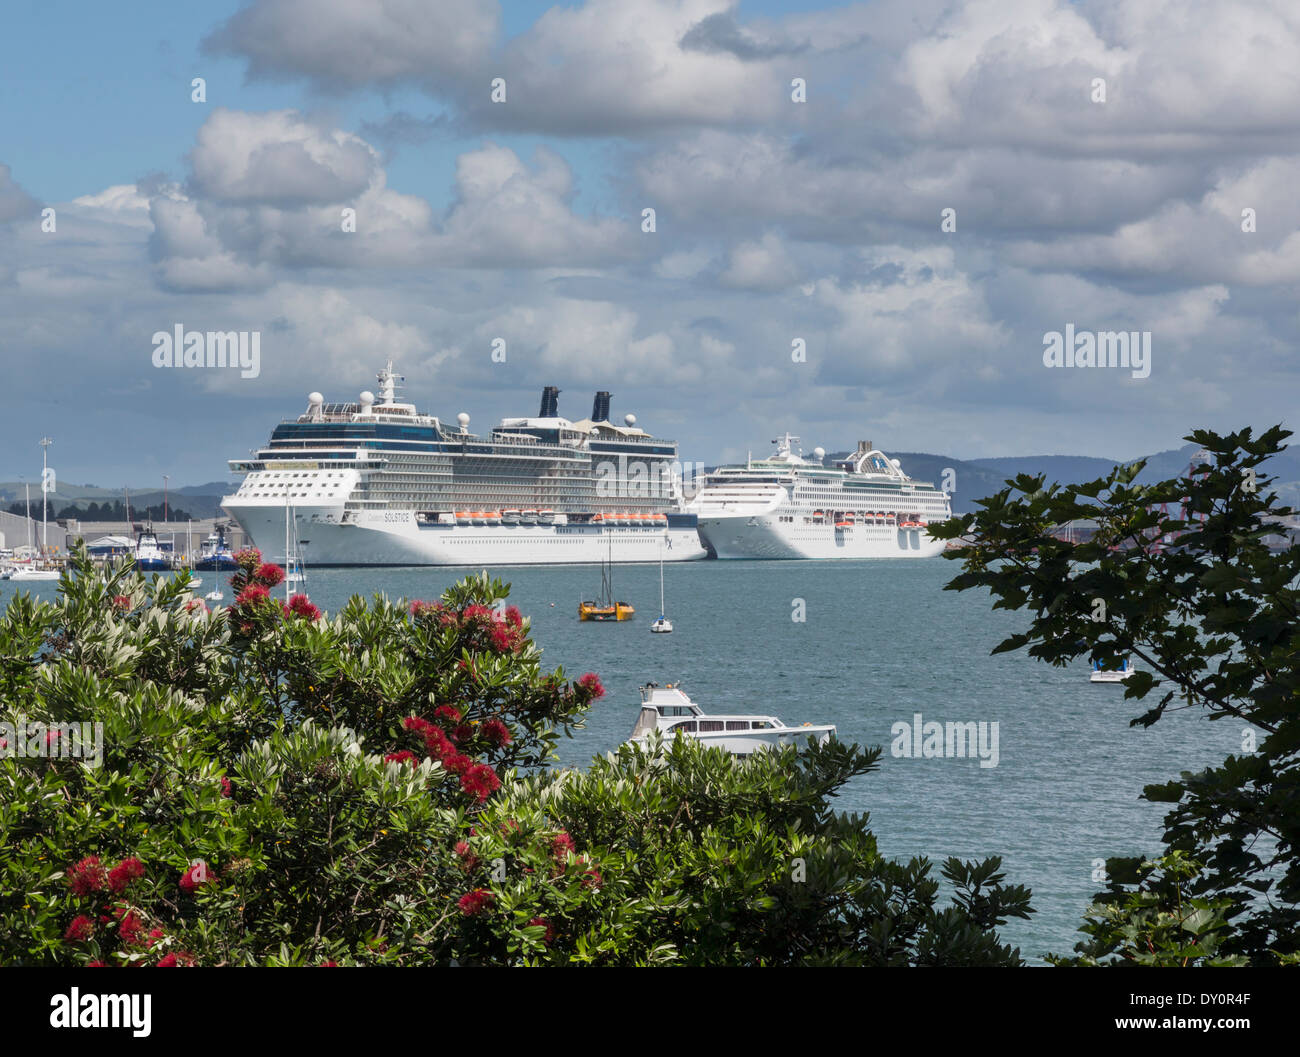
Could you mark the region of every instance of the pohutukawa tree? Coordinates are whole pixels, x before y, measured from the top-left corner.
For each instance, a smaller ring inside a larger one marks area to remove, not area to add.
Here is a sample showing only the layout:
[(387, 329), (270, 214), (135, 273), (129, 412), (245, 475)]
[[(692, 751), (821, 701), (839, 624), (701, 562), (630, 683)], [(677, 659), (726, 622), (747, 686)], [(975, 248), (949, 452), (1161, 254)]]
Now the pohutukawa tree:
[(330, 618), (300, 595), (286, 603), (273, 596), (285, 574), (252, 550), (240, 553), (233, 605), (210, 611), (185, 582), (96, 568), (82, 551), (50, 603), (16, 595), (0, 621), (0, 718), (12, 723), (101, 722), (104, 729), (103, 766), (46, 753), (0, 755), (0, 961), (9, 964), (648, 964), (1019, 964), (1018, 953), (999, 941), (997, 927), (1029, 912), (1027, 890), (1003, 885), (998, 861), (944, 864), (954, 897), (942, 908), (928, 862), (884, 860), (863, 818), (834, 813), (830, 802), (846, 781), (875, 769), (878, 753), (840, 744), (742, 761), (687, 740), (600, 757), (587, 772), (550, 769), (555, 745), (605, 692), (597, 676), (544, 672), (526, 618), (506, 604), (507, 586), (484, 575), (459, 582), (434, 603), (352, 599)]
[[(1105, 478), (1074, 486), (1046, 486), (1043, 476), (1020, 475), (972, 512), (930, 529), (935, 535), (965, 543), (945, 555), (964, 564), (948, 589), (987, 588), (997, 608), (1025, 611), (1029, 626), (997, 645), (994, 653), (1019, 649), (1059, 667), (1084, 656), (1112, 667), (1124, 656), (1142, 661), (1125, 683), (1125, 698), (1143, 704), (1132, 724), (1150, 728), (1171, 710), (1195, 708), (1242, 726), (1244, 750), (1215, 767), (1144, 789), (1145, 799), (1168, 804), (1162, 854), (1110, 859), (1108, 888), (1091, 908), (1077, 959), (1056, 959), (1086, 963), (1221, 964), (1294, 962), (1300, 949), (1300, 706), (1297, 665), (1300, 660), (1300, 548), (1269, 549), (1264, 537), (1280, 532), (1276, 520), (1293, 512), (1279, 502), (1263, 466), (1290, 434), (1278, 426), (1255, 438), (1250, 428), (1224, 437), (1200, 430), (1185, 438), (1203, 448), (1203, 460), (1180, 478), (1137, 486), (1142, 463), (1117, 468)], [(1096, 520), (1097, 530), (1087, 543), (1062, 539), (1061, 526), (1082, 519)]]

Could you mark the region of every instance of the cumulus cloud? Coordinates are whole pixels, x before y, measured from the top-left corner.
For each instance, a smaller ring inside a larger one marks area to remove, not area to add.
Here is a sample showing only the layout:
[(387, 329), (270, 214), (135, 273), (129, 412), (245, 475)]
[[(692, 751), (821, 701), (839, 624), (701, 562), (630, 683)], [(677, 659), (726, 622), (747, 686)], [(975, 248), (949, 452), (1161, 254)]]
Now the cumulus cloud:
[(439, 213), (423, 198), (391, 190), (377, 151), (357, 136), (310, 122), (294, 111), (253, 113), (218, 110), (203, 124), (190, 157), (191, 172), (183, 187), (159, 183), (150, 198), (154, 231), (151, 245), (161, 281), (172, 287), (213, 290), (243, 288), (271, 281), (271, 268), (493, 267), (512, 268), (576, 266), (629, 259), (643, 250), (632, 222), (578, 215), (573, 209), (573, 172), (561, 156), (546, 147), (536, 148), (530, 165), (509, 148), (488, 142), (457, 157), (454, 200)]
[(833, 278), (817, 280), (814, 297), (837, 316), (839, 323), (830, 336), (829, 353), (818, 364), (819, 380), (826, 384), (878, 384), (887, 378), (932, 372), (938, 365), (960, 371), (963, 362), (988, 360), (1007, 340), (1007, 328), (994, 317), (979, 284), (957, 267), (952, 249), (942, 246), (913, 250), (893, 245), (864, 252), (864, 258), (876, 276), (865, 282), (843, 282)]
[(344, 201), (371, 186), (380, 160), (377, 152), (357, 136), (315, 125), (293, 110), (251, 113), (219, 108), (203, 123), (189, 157), (192, 183), (196, 194), (219, 201), (276, 204), (289, 207)]
[(1293, 192), (1300, 156), (1278, 157), (1218, 175), (1210, 189), (1194, 201), (1174, 200), (1163, 202), (1149, 214), (1103, 234), (1075, 236), (1015, 244), (1008, 258), (1026, 266), (1089, 270), (1123, 278), (1157, 274), (1194, 283), (1232, 282), (1255, 287), (1300, 282), (1300, 207)]
[(367, 85), (390, 87), (405, 83), (419, 83), (436, 89), (477, 69), (499, 35), (499, 7), (491, 0), (253, 0), (204, 39), (203, 48), (209, 54), (245, 58), (250, 79), (304, 78), (322, 91), (339, 92)]
[(759, 290), (774, 290), (789, 286), (798, 276), (798, 271), (789, 257), (786, 248), (779, 237), (768, 231), (760, 240), (743, 242), (732, 248), (728, 267), (719, 277), (723, 285), (732, 287)]

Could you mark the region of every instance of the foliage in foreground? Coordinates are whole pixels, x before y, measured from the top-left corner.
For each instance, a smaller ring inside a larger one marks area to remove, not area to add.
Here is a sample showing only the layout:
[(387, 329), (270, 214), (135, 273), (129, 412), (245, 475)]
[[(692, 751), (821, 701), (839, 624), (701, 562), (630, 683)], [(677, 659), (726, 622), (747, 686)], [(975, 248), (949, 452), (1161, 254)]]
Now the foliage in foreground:
[(955, 895), (944, 907), (929, 862), (892, 863), (880, 857), (865, 817), (835, 813), (831, 801), (846, 781), (875, 769), (879, 753), (839, 744), (741, 761), (686, 739), (600, 757), (587, 772), (546, 769), (556, 743), (603, 693), (598, 679), (543, 672), (524, 617), (504, 604), (506, 586), (483, 575), (450, 588), (439, 603), (353, 600), (329, 620), (303, 597), (283, 604), (272, 596), (284, 573), (245, 552), (232, 607), (209, 612), (185, 585), (116, 569), (107, 578), (81, 554), (53, 603), (17, 595), (0, 621), (0, 719), (12, 724), (102, 723), (102, 766), (40, 749), (67, 737), (32, 734), (22, 753), (0, 753), (0, 960), (6, 964), (211, 965), (296, 964), (1019, 964), (1018, 952), (999, 942), (997, 927), (1031, 912), (1026, 889), (1004, 885), (999, 862), (945, 862), (941, 871)]
[[(973, 512), (931, 528), (934, 535), (967, 543), (945, 555), (965, 565), (948, 589), (987, 588), (996, 607), (1029, 613), (1029, 627), (996, 646), (995, 653), (1027, 647), (1030, 655), (1060, 667), (1082, 656), (1111, 664), (1126, 656), (1142, 662), (1125, 684), (1125, 699), (1159, 697), (1131, 722), (1148, 728), (1171, 710), (1195, 707), (1241, 726), (1243, 751), (1215, 767), (1144, 789), (1144, 799), (1172, 805), (1165, 817), (1164, 854), (1138, 871), (1142, 858), (1109, 860), (1110, 890), (1099, 895), (1083, 930), (1092, 938), (1075, 947), (1086, 960), (1113, 953), (1119, 963), (1185, 964), (1294, 962), (1300, 944), (1300, 547), (1273, 553), (1263, 542), (1269, 519), (1287, 514), (1260, 468), (1290, 434), (1278, 426), (1254, 438), (1250, 429), (1224, 437), (1200, 430), (1185, 438), (1205, 449), (1199, 466), (1177, 479), (1146, 486), (1133, 485), (1143, 463), (1117, 468), (1105, 479), (1068, 487), (1045, 486), (1043, 476), (1020, 475)], [(1059, 525), (1094, 518), (1099, 530), (1086, 544), (1056, 538)]]

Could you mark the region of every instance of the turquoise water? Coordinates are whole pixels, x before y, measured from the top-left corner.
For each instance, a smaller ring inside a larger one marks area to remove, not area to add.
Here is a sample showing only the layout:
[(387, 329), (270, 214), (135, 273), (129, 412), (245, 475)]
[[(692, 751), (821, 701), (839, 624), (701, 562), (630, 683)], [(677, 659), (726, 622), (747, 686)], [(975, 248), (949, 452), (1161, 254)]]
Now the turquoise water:
[[(1024, 617), (990, 610), (986, 595), (941, 590), (960, 567), (946, 560), (896, 560), (851, 562), (697, 562), (665, 566), (671, 635), (652, 635), (648, 626), (658, 613), (659, 581), (656, 566), (619, 567), (615, 594), (636, 606), (637, 619), (621, 624), (579, 623), (576, 603), (600, 588), (597, 567), (516, 567), (491, 570), (512, 584), (511, 599), (529, 617), (546, 666), (563, 666), (570, 678), (595, 670), (608, 688), (582, 731), (559, 747), (563, 763), (581, 765), (628, 738), (638, 709), (637, 687), (647, 681), (680, 683), (707, 710), (773, 713), (790, 723), (834, 722), (842, 739), (886, 748), (879, 771), (851, 782), (839, 801), (844, 810), (868, 813), (882, 853), (896, 858), (1003, 855), (1007, 881), (1032, 887), (1034, 918), (1006, 925), (1003, 936), (1032, 961), (1049, 951), (1069, 953), (1090, 895), (1101, 886), (1092, 880), (1093, 859), (1157, 851), (1163, 806), (1138, 801), (1141, 786), (1218, 762), (1241, 747), (1241, 724), (1210, 723), (1198, 712), (1172, 714), (1147, 731), (1127, 726), (1140, 707), (1122, 699), (1122, 686), (1089, 684), (1087, 663), (1057, 670), (1018, 654), (990, 656), (989, 651), (1005, 635), (1024, 626)], [(891, 725), (921, 712), (926, 720), (999, 723), (999, 766), (982, 769), (974, 758), (896, 758), (891, 755)], [(433, 599), (465, 569), (312, 570), (308, 590), (315, 604), (334, 611), (354, 593)], [(58, 585), (0, 583), (0, 604), (19, 587), (48, 598)], [(205, 573), (202, 593), (220, 580), (230, 599), (226, 574)], [(807, 620), (791, 620), (801, 598)]]

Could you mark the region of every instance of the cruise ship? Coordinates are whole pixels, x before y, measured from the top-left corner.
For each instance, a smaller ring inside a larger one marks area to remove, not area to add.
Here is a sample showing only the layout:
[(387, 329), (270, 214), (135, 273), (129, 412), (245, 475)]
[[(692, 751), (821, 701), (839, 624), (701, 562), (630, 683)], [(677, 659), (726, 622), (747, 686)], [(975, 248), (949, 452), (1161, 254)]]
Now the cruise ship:
[(397, 399), (400, 378), (390, 361), (378, 374), (379, 396), (364, 390), (355, 403), (326, 403), (319, 392), (310, 393), (305, 413), (276, 425), (267, 444), (247, 458), (229, 460), (230, 470), (244, 479), (235, 494), (223, 498), (223, 507), (268, 559), (283, 561), (286, 537), (294, 537), (308, 566), (421, 565), (496, 565), (659, 561), (684, 561), (706, 557), (694, 514), (683, 511), (675, 441), (657, 439), (639, 428), (632, 414), (620, 426), (609, 421), (611, 393), (598, 392), (590, 418), (572, 422), (558, 414), (558, 388), (546, 386), (536, 418), (507, 418), (486, 437), (469, 432), (469, 415), (460, 412), (454, 426)]
[(935, 556), (944, 549), (944, 541), (930, 537), (925, 526), (951, 517), (949, 497), (931, 484), (914, 481), (903, 472), (899, 463), (872, 446), (870, 441), (859, 442), (858, 449), (832, 467), (823, 465), (825, 450), (816, 448), (810, 461), (794, 448), (799, 439), (788, 434), (772, 442), (778, 447), (775, 455), (739, 466), (723, 466), (708, 474), (686, 509), (698, 515), (699, 535), (716, 557), (724, 559), (824, 559)]

